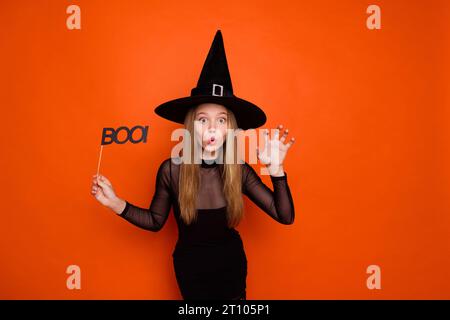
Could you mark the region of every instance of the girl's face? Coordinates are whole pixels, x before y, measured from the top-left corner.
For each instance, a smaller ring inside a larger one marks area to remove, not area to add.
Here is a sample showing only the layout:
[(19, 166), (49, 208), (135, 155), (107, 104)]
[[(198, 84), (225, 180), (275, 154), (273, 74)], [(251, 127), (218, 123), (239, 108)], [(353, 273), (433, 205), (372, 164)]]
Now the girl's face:
[(228, 126), (228, 115), (226, 107), (219, 104), (211, 103), (203, 103), (197, 107), (194, 120), (195, 135), (197, 138), (197, 142), (202, 145), (202, 150), (206, 153), (210, 153), (219, 149), (223, 144), (225, 139)]

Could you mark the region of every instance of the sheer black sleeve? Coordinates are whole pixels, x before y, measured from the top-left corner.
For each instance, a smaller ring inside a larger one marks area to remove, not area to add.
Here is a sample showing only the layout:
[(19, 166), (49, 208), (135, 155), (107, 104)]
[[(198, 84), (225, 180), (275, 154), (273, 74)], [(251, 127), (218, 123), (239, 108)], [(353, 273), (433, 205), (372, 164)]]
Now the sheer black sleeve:
[(287, 174), (280, 177), (270, 176), (274, 190), (273, 191), (264, 184), (259, 176), (249, 164), (245, 162), (243, 165), (243, 188), (242, 192), (250, 199), (261, 209), (274, 219), (283, 224), (293, 224), (295, 215), (294, 205), (287, 179)]
[(126, 201), (126, 205), (123, 212), (119, 215), (131, 223), (141, 228), (155, 232), (161, 230), (167, 220), (171, 207), (170, 177), (171, 160), (170, 158), (163, 161), (158, 170), (156, 178), (155, 191), (149, 208), (147, 209), (136, 206)]

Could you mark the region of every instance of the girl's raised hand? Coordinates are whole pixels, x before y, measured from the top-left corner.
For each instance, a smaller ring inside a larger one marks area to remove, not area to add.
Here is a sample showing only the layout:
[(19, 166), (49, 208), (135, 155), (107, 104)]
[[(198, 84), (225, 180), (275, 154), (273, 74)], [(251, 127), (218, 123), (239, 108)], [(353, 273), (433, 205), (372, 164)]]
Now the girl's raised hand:
[(283, 143), (286, 139), (288, 133), (288, 129), (285, 129), (283, 135), (279, 138), (279, 131), (284, 127), (280, 124), (275, 130), (273, 137), (269, 140), (269, 130), (265, 128), (264, 135), (264, 148), (261, 152), (257, 146), (257, 155), (259, 160), (264, 164), (271, 167), (276, 168), (282, 166), (286, 156), (287, 152), (293, 144), (295, 142), (295, 138), (292, 137), (287, 143)]

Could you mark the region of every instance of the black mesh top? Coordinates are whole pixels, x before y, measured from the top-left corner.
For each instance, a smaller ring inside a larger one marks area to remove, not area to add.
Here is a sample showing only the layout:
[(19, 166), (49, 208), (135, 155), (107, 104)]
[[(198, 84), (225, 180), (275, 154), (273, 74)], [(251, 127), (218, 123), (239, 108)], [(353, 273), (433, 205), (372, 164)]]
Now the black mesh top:
[[(180, 217), (180, 211), (178, 203), (178, 181), (180, 165), (173, 163), (169, 157), (162, 162), (158, 170), (156, 178), (155, 191), (149, 208), (141, 208), (126, 201), (126, 205), (120, 216), (138, 227), (152, 231), (159, 231), (164, 225), (167, 220), (171, 207), (173, 206), (176, 220), (179, 228), (180, 237), (187, 236), (187, 231), (196, 226), (186, 226)], [(242, 193), (255, 203), (264, 212), (281, 224), (292, 224), (294, 220), (294, 206), (286, 175), (280, 177), (270, 176), (273, 187), (273, 191), (263, 183), (261, 179), (255, 171), (248, 163), (244, 162), (241, 166), (242, 170)], [(209, 224), (208, 219), (215, 219), (217, 224), (221, 224), (224, 229), (227, 221), (223, 218), (213, 218), (215, 212), (222, 212), (227, 204), (222, 189), (221, 169), (224, 164), (212, 163), (202, 160), (200, 171), (200, 183), (197, 204), (198, 214), (211, 217), (198, 220)], [(215, 235), (219, 234), (216, 229)]]

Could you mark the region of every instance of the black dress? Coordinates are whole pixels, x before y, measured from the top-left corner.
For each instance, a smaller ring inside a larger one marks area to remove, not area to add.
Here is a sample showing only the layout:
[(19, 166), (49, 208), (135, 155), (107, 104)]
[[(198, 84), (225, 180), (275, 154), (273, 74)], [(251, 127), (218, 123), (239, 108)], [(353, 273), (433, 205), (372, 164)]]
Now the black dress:
[[(148, 209), (138, 207), (126, 201), (126, 206), (120, 216), (137, 226), (152, 231), (159, 231), (167, 220), (171, 206), (178, 226), (179, 236), (172, 255), (177, 282), (183, 298), (187, 300), (202, 299), (246, 299), (247, 260), (242, 240), (238, 231), (227, 226), (226, 211), (226, 200), (223, 195), (221, 174), (224, 164), (211, 163), (207, 160), (202, 160), (200, 172), (200, 185), (197, 200), (197, 221), (187, 226), (180, 217), (180, 209), (178, 201), (178, 181), (180, 165), (173, 163), (169, 157), (162, 162), (158, 170), (154, 195)], [(287, 180), (287, 174), (281, 177), (270, 176), (274, 189), (270, 190), (262, 181), (253, 168), (245, 162), (242, 166), (242, 192), (267, 214), (280, 223), (285, 224), (292, 224), (294, 220), (294, 206)]]

